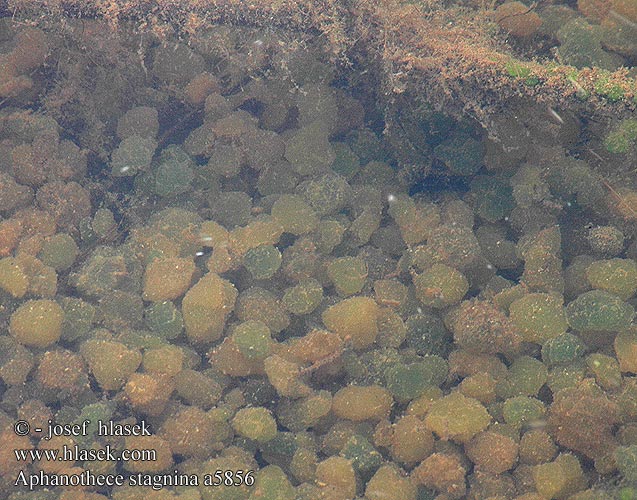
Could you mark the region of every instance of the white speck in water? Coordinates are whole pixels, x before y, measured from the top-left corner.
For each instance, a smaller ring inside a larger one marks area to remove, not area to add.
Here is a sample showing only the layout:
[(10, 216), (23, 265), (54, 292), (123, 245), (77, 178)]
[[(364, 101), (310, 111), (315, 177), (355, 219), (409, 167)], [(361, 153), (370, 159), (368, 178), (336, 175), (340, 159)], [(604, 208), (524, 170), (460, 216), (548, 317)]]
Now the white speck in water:
[(194, 255), (199, 256), (205, 255), (204, 254), (204, 252), (203, 251), (199, 251)]
[(556, 120), (560, 123), (558, 124), (564, 124), (564, 120), (562, 118), (552, 107), (548, 107), (549, 114)]

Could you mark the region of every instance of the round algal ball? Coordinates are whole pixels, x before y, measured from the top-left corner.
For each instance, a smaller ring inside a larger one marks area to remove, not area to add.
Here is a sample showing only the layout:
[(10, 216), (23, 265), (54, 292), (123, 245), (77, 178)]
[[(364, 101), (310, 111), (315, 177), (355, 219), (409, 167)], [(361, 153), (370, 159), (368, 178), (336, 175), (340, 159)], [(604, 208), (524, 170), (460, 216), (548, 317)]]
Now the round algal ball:
[(637, 445), (632, 445), (628, 446), (620, 446), (616, 448), (614, 455), (615, 460), (620, 473), (626, 480), (632, 483), (637, 481)]
[(52, 267), (57, 271), (63, 271), (69, 269), (75, 261), (79, 252), (78, 247), (73, 238), (69, 235), (65, 233), (58, 233), (46, 239), (43, 244), (38, 257), (46, 265)]
[(24, 303), (11, 315), (9, 329), (12, 336), (19, 342), (26, 345), (37, 347), (45, 347), (59, 340), (62, 332), (62, 325), (64, 318), (64, 314), (62, 309), (54, 300), (31, 300)]
[(437, 308), (443, 308), (460, 302), (469, 288), (469, 283), (463, 274), (457, 270), (444, 264), (434, 264), (432, 267), (421, 274), (416, 276), (413, 281), (416, 289), (416, 296), (426, 306)]
[(362, 289), (366, 281), (368, 274), (367, 264), (364, 259), (357, 257), (341, 257), (335, 259), (327, 265), (327, 273), (337, 292), (342, 296), (349, 296), (359, 293)]
[(309, 278), (298, 283), (297, 285), (287, 289), (283, 296), (282, 301), (289, 312), (298, 315), (308, 314), (315, 310), (320, 304), (323, 298), (323, 289), (321, 285), (316, 279)]
[(249, 320), (236, 326), (230, 336), (239, 349), (242, 354), (248, 359), (263, 359), (269, 355), (273, 343), (270, 330), (265, 324), (259, 321)]
[(249, 250), (244, 257), (243, 264), (255, 279), (268, 279), (272, 277), (280, 267), (282, 259), (280, 251), (272, 245), (261, 245)]
[(29, 277), (23, 265), (16, 259), (12, 257), (6, 257), (0, 260), (0, 288), (14, 297), (21, 298), (26, 294), (29, 286)]
[(466, 442), (481, 431), (485, 430), (491, 421), (491, 417), (484, 406), (476, 399), (467, 397), (458, 392), (454, 392), (449, 395), (436, 400), (432, 403), (429, 411), (425, 419), (425, 424), (428, 429), (435, 433), (442, 439), (452, 439), (459, 442)]
[(637, 290), (637, 263), (631, 259), (626, 259), (615, 258), (608, 260), (600, 260), (592, 262), (586, 270), (586, 275), (589, 282), (593, 288), (606, 291), (618, 296), (623, 300), (627, 300), (633, 296)]
[(510, 318), (516, 326), (525, 341), (529, 342), (542, 343), (565, 332), (568, 326), (565, 317), (562, 297), (557, 295), (545, 293), (530, 293), (513, 302), (510, 307)]
[(266, 442), (272, 440), (277, 434), (277, 423), (270, 411), (263, 407), (252, 407), (239, 410), (232, 421), (232, 427), (238, 434), (246, 438), (261, 442)]
[(624, 248), (625, 237), (622, 231), (613, 226), (597, 226), (590, 229), (587, 235), (587, 240), (594, 253), (602, 256), (613, 257), (620, 254)]
[(282, 226), (284, 231), (295, 235), (299, 235), (307, 233), (315, 229), (319, 222), (319, 218), (312, 208), (299, 196), (292, 195), (283, 195), (272, 205), (271, 214)]
[(459, 134), (448, 139), (435, 147), (434, 152), (437, 158), (440, 159), (451, 172), (456, 175), (465, 176), (475, 174), (479, 169), (483, 163), (484, 149), (482, 142), (463, 134)]
[(570, 333), (564, 333), (554, 338), (550, 339), (543, 344), (541, 353), (543, 362), (550, 366), (551, 365), (569, 363), (584, 355), (586, 348), (585, 344), (576, 336)]
[(620, 330), (629, 326), (635, 314), (633, 306), (625, 302), (615, 295), (602, 290), (593, 290), (580, 295), (566, 307), (566, 315), (569, 325), (575, 330), (583, 332), (607, 332)]
[(184, 326), (182, 314), (172, 302), (168, 301), (156, 302), (147, 307), (144, 313), (145, 325), (155, 334), (166, 339), (175, 339), (182, 331)]
[(191, 183), (194, 178), (194, 163), (190, 158), (187, 153), (177, 146), (172, 145), (167, 147), (162, 153), (155, 173), (154, 180), (153, 192), (158, 195), (164, 197), (176, 196), (191, 190)]
[(531, 424), (544, 418), (546, 411), (544, 404), (539, 400), (535, 398), (526, 396), (517, 396), (506, 399), (502, 409), (504, 418), (506, 423), (514, 426), (517, 428), (524, 425)]
[(403, 403), (415, 399), (433, 386), (438, 386), (444, 382), (448, 373), (448, 366), (446, 361), (442, 358), (438, 356), (425, 356), (422, 361), (408, 364), (398, 363), (394, 364), (386, 369), (384, 374), (387, 387), (397, 401)]
[(455, 322), (453, 326), (454, 338), (457, 344), (463, 348), (475, 352), (492, 354), (514, 352), (519, 348), (521, 338), (515, 324), (490, 302), (479, 300), (469, 300), (463, 302), (456, 313)]
[(337, 417), (350, 420), (357, 422), (368, 420), (380, 420), (389, 416), (393, 402), (392, 397), (387, 389), (381, 387), (376, 385), (370, 386), (348, 386), (341, 389), (334, 395), (332, 407), (332, 411)]

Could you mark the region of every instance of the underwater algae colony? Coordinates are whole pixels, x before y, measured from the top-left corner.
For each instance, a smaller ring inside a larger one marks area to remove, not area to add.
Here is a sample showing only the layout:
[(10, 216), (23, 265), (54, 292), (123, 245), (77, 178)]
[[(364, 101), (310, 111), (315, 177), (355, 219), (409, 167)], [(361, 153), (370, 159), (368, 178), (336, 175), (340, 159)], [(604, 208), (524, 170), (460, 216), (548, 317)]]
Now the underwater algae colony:
[[(637, 500), (637, 230), (637, 120), (634, 115), (637, 3), (629, 0), (522, 3), (447, 2), (445, 13), (432, 10), (432, 2), (395, 4), (426, 19), (452, 16), (456, 24), (474, 23), (508, 54), (501, 78), (518, 93), (492, 102), (484, 115), (470, 102), (465, 115), (416, 94), (417, 88), (401, 81), (400, 70), (370, 50), (338, 54), (336, 39), (316, 32), (192, 21), (178, 28), (156, 16), (139, 21), (79, 17), (0, 18), (0, 498), (12, 500), (551, 500)], [(572, 109), (528, 96), (551, 88), (549, 54), (582, 107)]]

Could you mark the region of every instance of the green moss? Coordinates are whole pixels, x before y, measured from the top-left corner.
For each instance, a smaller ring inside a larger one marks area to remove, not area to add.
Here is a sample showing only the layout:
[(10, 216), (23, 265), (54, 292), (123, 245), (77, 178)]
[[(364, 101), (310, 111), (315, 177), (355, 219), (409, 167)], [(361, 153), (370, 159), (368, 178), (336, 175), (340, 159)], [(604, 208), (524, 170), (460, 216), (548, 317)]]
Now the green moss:
[(627, 119), (620, 122), (607, 136), (604, 141), (604, 145), (609, 152), (616, 154), (624, 154), (629, 152), (633, 148), (634, 148), (637, 141), (637, 119)]
[(596, 93), (612, 102), (616, 102), (624, 98), (625, 92), (623, 87), (612, 80), (610, 73), (606, 72), (601, 72), (600, 76), (595, 80), (593, 87)]
[(531, 67), (528, 64), (512, 59), (507, 62), (505, 66), (505, 70), (510, 77), (522, 79), (526, 85), (535, 86), (539, 84), (540, 82), (539, 78), (533, 74)]

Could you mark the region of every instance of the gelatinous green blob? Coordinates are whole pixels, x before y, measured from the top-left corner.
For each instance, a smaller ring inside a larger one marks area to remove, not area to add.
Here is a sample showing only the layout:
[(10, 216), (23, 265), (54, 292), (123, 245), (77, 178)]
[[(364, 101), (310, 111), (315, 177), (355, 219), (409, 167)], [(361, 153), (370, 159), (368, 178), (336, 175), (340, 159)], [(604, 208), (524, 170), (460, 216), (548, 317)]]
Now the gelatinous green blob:
[(277, 426), (276, 421), (269, 410), (263, 407), (251, 407), (239, 410), (232, 421), (232, 426), (237, 433), (249, 439), (261, 442), (266, 442), (274, 438), (277, 433)]
[(469, 283), (463, 274), (459, 271), (453, 268), (443, 264), (434, 264), (432, 267), (426, 270), (421, 274), (414, 277), (414, 285), (416, 289), (416, 297), (426, 306), (437, 308), (443, 308), (460, 302), (467, 292), (469, 288)]
[(338, 293), (343, 296), (349, 296), (359, 293), (362, 289), (366, 281), (368, 273), (367, 265), (364, 259), (357, 257), (342, 257), (332, 260), (327, 266), (327, 273), (335, 288)]
[(280, 267), (282, 259), (280, 251), (272, 245), (262, 245), (249, 250), (244, 257), (244, 265), (255, 279), (268, 279), (272, 277)]
[(566, 317), (571, 328), (579, 331), (608, 332), (620, 330), (629, 326), (635, 314), (633, 306), (625, 302), (615, 295), (602, 290), (593, 290), (580, 295), (566, 307)]
[(542, 343), (565, 332), (568, 326), (564, 312), (562, 297), (556, 294), (538, 293), (531, 293), (516, 300), (509, 306), (510, 317), (517, 327), (524, 340), (528, 342)]
[(627, 300), (634, 295), (637, 290), (637, 263), (631, 259), (625, 259), (616, 258), (608, 260), (602, 260), (596, 261), (590, 264), (586, 271), (587, 278), (593, 288), (606, 291), (615, 295), (623, 300)]
[(303, 280), (293, 287), (287, 289), (283, 296), (282, 301), (289, 312), (298, 315), (303, 315), (308, 314), (315, 310), (320, 304), (323, 298), (323, 289), (320, 283), (316, 279), (311, 278)]
[(446, 378), (448, 373), (448, 366), (446, 361), (442, 358), (438, 356), (427, 356), (422, 361), (406, 364), (396, 364), (387, 368), (384, 374), (387, 387), (397, 401), (404, 403), (414, 399), (419, 396), (431, 386), (438, 386), (442, 384)]
[(580, 338), (570, 333), (563, 333), (558, 336), (548, 340), (542, 345), (542, 360), (549, 365), (553, 365), (567, 363), (571, 362), (585, 354), (586, 347)]
[(183, 318), (181, 313), (172, 302), (168, 301), (156, 302), (147, 307), (144, 313), (145, 322), (147, 327), (154, 333), (159, 336), (166, 339), (174, 339), (183, 331)]
[(503, 415), (506, 423), (518, 427), (524, 425), (531, 424), (536, 421), (540, 421), (544, 416), (546, 412), (546, 408), (542, 402), (535, 398), (524, 396), (517, 396), (505, 400), (503, 406)]
[(263, 359), (269, 355), (273, 343), (270, 330), (265, 324), (259, 321), (250, 320), (235, 326), (232, 332), (231, 337), (243, 355), (248, 359)]

